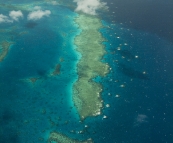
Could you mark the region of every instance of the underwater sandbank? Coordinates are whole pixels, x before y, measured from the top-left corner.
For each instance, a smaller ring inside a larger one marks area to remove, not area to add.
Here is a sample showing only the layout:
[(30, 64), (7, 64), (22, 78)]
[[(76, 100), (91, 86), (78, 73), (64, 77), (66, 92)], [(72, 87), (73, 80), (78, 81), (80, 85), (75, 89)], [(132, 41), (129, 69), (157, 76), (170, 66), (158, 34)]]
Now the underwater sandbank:
[(70, 138), (63, 134), (56, 132), (52, 132), (49, 137), (48, 142), (49, 143), (55, 142), (58, 143), (92, 143), (94, 142), (90, 139), (89, 139), (85, 141), (81, 141), (73, 139)]
[(102, 90), (102, 85), (99, 83), (94, 82), (92, 79), (98, 76), (104, 76), (108, 73), (109, 69), (108, 71), (109, 66), (105, 63), (101, 62), (102, 57), (105, 53), (105, 46), (101, 43), (105, 40), (99, 30), (103, 27), (103, 26), (100, 19), (94, 16), (92, 16), (84, 14), (79, 14), (79, 16), (75, 19), (75, 23), (79, 25), (79, 27), (82, 31), (79, 35), (75, 37), (75, 41), (74, 41), (77, 48), (76, 50), (81, 53), (82, 56), (77, 66), (78, 76), (79, 76), (77, 82), (74, 84), (73, 89), (74, 93), (73, 98), (74, 103), (79, 113), (81, 119), (84, 119), (89, 116), (95, 116), (100, 114), (101, 113), (102, 101), (100, 94)]

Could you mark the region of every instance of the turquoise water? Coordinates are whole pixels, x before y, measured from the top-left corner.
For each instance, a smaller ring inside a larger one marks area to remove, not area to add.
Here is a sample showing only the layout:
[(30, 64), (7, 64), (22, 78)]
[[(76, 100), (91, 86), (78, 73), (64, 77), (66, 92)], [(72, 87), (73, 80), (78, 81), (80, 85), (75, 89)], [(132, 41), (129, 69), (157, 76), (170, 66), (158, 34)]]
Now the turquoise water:
[[(0, 78), (1, 82), (1, 101), (4, 101), (1, 105), (1, 114), (2, 130), (0, 136), (1, 142), (18, 142), (44, 142), (40, 138), (47, 139), (47, 134), (55, 129), (59, 128), (62, 130), (72, 130), (74, 122), (78, 122), (79, 118), (74, 107), (72, 100), (72, 84), (77, 79), (76, 64), (80, 55), (74, 50), (73, 41), (75, 36), (79, 31), (73, 21), (77, 14), (74, 13), (67, 9), (61, 7), (51, 8), (52, 15), (50, 19), (42, 19), (32, 24), (32, 20), (28, 25), (27, 19), (22, 23), (13, 23), (18, 28), (13, 31), (14, 35), (12, 40), (16, 43), (12, 45), (8, 54), (5, 59), (1, 64), (1, 74)], [(58, 62), (61, 66), (60, 76), (49, 76)], [(34, 83), (30, 83), (27, 79), (33, 77), (40, 78)], [(27, 33), (19, 37), (17, 33), (22, 31), (27, 31)], [(58, 60), (61, 58), (65, 59), (62, 63)], [(9, 40), (11, 40), (11, 33), (9, 33)], [(66, 14), (69, 18), (61, 16)], [(66, 121), (70, 122), (68, 126)], [(65, 32), (65, 37), (62, 36)], [(28, 26), (29, 24), (34, 26)]]
[[(107, 40), (104, 44), (107, 52), (101, 61), (109, 63), (111, 69), (109, 74), (103, 78), (98, 78), (98, 82), (103, 84), (103, 90), (102, 97), (104, 101), (104, 106), (102, 115), (95, 117), (88, 117), (85, 121), (81, 122), (72, 100), (72, 89), (73, 83), (78, 79), (77, 70), (77, 63), (81, 57), (79, 53), (75, 50), (74, 40), (75, 36), (79, 34), (80, 30), (74, 22), (74, 18), (78, 15), (67, 7), (61, 6), (53, 6), (49, 4), (41, 4), (43, 10), (51, 10), (51, 15), (37, 21), (27, 21), (26, 17), (29, 11), (23, 11), (25, 17), (19, 22), (9, 23), (5, 24), (1, 23), (1, 28), (10, 31), (0, 35), (0, 39), (14, 42), (9, 51), (6, 57), (0, 64), (0, 121), (1, 125), (0, 130), (0, 142), (5, 143), (39, 143), (46, 142), (48, 136), (51, 131), (57, 131), (65, 134), (72, 138), (81, 139), (91, 138), (97, 143), (160, 143), (171, 143), (173, 139), (172, 134), (172, 123), (173, 119), (172, 114), (172, 95), (173, 91), (172, 84), (173, 80), (171, 75), (173, 70), (171, 63), (173, 50), (172, 52), (173, 45), (164, 39), (153, 34), (126, 28), (122, 25), (117, 23), (112, 24), (103, 19), (102, 22), (105, 27), (100, 30), (102, 34)], [(60, 74), (56, 76), (51, 76), (51, 73), (57, 64), (61, 64)], [(33, 77), (38, 79), (35, 83), (31, 83), (28, 79)], [(9, 9), (5, 8), (0, 13), (8, 15)], [(28, 32), (20, 36), (21, 31)], [(65, 60), (63, 62), (59, 61), (61, 57)], [(111, 106), (109, 108), (105, 107), (107, 103)], [(103, 115), (109, 117), (104, 120)], [(82, 130), (82, 135), (78, 132)], [(88, 125), (87, 129), (84, 125)]]

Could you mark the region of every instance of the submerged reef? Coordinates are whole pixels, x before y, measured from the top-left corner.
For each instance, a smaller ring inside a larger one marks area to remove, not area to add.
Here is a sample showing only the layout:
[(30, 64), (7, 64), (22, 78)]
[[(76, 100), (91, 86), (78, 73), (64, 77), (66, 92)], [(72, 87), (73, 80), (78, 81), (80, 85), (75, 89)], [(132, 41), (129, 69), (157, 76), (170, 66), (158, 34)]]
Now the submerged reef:
[(34, 83), (40, 78), (36, 77), (30, 77), (32, 78), (28, 78), (28, 81), (32, 83)]
[(76, 83), (74, 84), (73, 89), (74, 93), (73, 100), (76, 107), (82, 120), (89, 116), (95, 116), (100, 114), (101, 113), (102, 101), (100, 94), (102, 90), (102, 85), (99, 83), (94, 82), (93, 78), (97, 77), (98, 76), (104, 76), (109, 72), (108, 68), (109, 68), (108, 64), (101, 62), (102, 57), (105, 53), (105, 46), (101, 43), (105, 40), (99, 30), (103, 27), (103, 26), (100, 19), (96, 17), (84, 14), (79, 14), (79, 15), (75, 20), (75, 21), (79, 26), (79, 27), (82, 31), (75, 39), (75, 44), (77, 47), (77, 51), (81, 53), (82, 56), (77, 66), (78, 74), (79, 77)]
[(7, 54), (8, 54), (9, 48), (11, 46), (12, 42), (4, 41), (0, 43), (0, 62), (3, 61)]
[(63, 134), (56, 132), (52, 132), (49, 137), (48, 142), (49, 143), (54, 143), (52, 142), (57, 143), (92, 143), (94, 142), (90, 139), (89, 139), (85, 141), (81, 141), (73, 139), (70, 138)]
[(57, 64), (55, 67), (53, 72), (52, 73), (53, 76), (59, 75), (60, 74), (61, 64)]
[(30, 77), (23, 79), (19, 79), (22, 81), (30, 84), (33, 85), (41, 79), (40, 77)]

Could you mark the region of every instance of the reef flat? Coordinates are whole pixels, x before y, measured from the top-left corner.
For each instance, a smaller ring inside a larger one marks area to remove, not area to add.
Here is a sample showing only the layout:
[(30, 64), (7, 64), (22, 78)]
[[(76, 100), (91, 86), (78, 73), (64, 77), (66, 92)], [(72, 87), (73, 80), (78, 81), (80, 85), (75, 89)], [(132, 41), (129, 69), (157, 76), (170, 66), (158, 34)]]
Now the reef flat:
[(12, 42), (4, 41), (0, 43), (0, 62), (3, 61), (3, 60), (6, 56), (9, 50), (10, 45), (11, 47)]
[(108, 73), (109, 69), (108, 71), (109, 66), (105, 63), (101, 62), (102, 57), (105, 53), (105, 46), (101, 43), (105, 40), (99, 30), (103, 27), (103, 26), (100, 19), (94, 16), (87, 15), (83, 14), (79, 14), (79, 15), (75, 20), (76, 24), (78, 24), (80, 29), (83, 31), (77, 36), (76, 37), (74, 42), (77, 47), (77, 51), (81, 53), (82, 56), (77, 66), (78, 73), (79, 77), (73, 88), (74, 93), (73, 98), (74, 103), (79, 113), (81, 119), (84, 119), (89, 116), (95, 116), (100, 114), (101, 113), (102, 101), (100, 94), (102, 90), (102, 85), (99, 83), (94, 82), (93, 78), (97, 77), (98, 76), (104, 76)]
[(48, 142), (49, 143), (55, 142), (58, 143), (92, 143), (94, 142), (90, 139), (89, 139), (85, 141), (81, 141), (73, 139), (70, 138), (63, 134), (56, 132), (52, 132), (49, 137)]

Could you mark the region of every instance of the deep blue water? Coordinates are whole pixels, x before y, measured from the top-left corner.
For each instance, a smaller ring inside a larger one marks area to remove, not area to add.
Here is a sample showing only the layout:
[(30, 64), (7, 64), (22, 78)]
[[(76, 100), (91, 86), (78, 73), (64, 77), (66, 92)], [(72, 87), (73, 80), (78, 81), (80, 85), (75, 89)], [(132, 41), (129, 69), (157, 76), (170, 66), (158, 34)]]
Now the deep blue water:
[[(107, 121), (105, 128), (107, 136), (104, 140), (110, 140), (107, 142), (130, 142), (134, 143), (143, 142), (172, 142), (172, 127), (170, 127), (170, 122), (172, 122), (172, 103), (173, 99), (172, 96), (173, 90), (171, 86), (173, 81), (171, 74), (173, 70), (171, 65), (172, 61), (172, 45), (168, 42), (161, 39), (156, 35), (153, 35), (145, 32), (126, 29), (127, 28), (121, 29), (120, 25), (112, 26), (113, 29), (108, 30), (104, 30), (109, 40), (106, 47), (107, 47), (108, 55), (106, 55), (107, 60), (112, 67), (112, 71), (109, 78), (105, 80), (107, 86), (107, 90), (112, 95), (107, 95), (107, 102), (110, 103), (111, 107), (110, 111), (104, 110), (111, 116)], [(121, 95), (120, 97), (115, 99), (115, 94)], [(121, 51), (117, 50), (117, 47), (121, 47)], [(119, 87), (123, 84), (126, 86), (123, 88)], [(134, 58), (136, 54), (139, 58)], [(142, 74), (144, 70), (147, 74)], [(119, 46), (120, 43), (123, 46)], [(118, 35), (119, 39), (116, 38)], [(114, 35), (115, 32), (117, 36)]]
[[(17, 28), (11, 32), (7, 33), (6, 39), (15, 41), (4, 61), (0, 63), (0, 120), (1, 124), (0, 129), (0, 142), (5, 143), (28, 143), (32, 142), (37, 143), (45, 142), (50, 132), (55, 131), (61, 132), (73, 138), (80, 139), (86, 139), (91, 137), (96, 143), (169, 143), (173, 142), (173, 118), (172, 114), (173, 110), (172, 106), (173, 102), (173, 90), (172, 86), (173, 82), (173, 68), (172, 64), (173, 58), (173, 46), (171, 42), (160, 36), (155, 33), (142, 30), (136, 30), (117, 22), (113, 23), (107, 19), (103, 19), (104, 28), (100, 30), (107, 41), (103, 43), (107, 52), (102, 60), (110, 65), (111, 71), (105, 78), (101, 78), (100, 81), (104, 87), (102, 95), (105, 105), (110, 104), (109, 109), (104, 106), (102, 115), (97, 117), (90, 117), (83, 122), (81, 122), (72, 101), (72, 85), (77, 79), (77, 74), (76, 65), (81, 55), (75, 51), (74, 38), (80, 31), (73, 21), (78, 14), (67, 8), (60, 6), (53, 6), (46, 4), (41, 8), (51, 10), (51, 16), (42, 19), (38, 21), (32, 21), (28, 22), (25, 18), (19, 23), (17, 22), (5, 25), (1, 24), (3, 28), (11, 29), (15, 24)], [(49, 76), (57, 63), (61, 64), (60, 76)], [(30, 83), (25, 80), (31, 77), (38, 77), (39, 79), (34, 83)], [(27, 31), (28, 33), (21, 36), (17, 34), (22, 31)], [(8, 14), (8, 10), (4, 10), (2, 14)], [(59, 61), (60, 57), (64, 59), (64, 63)], [(107, 115), (108, 119), (103, 119), (103, 115)], [(81, 130), (85, 132), (82, 134), (77, 133)], [(25, 11), (25, 17), (29, 12)], [(88, 128), (83, 127), (88, 124)]]

